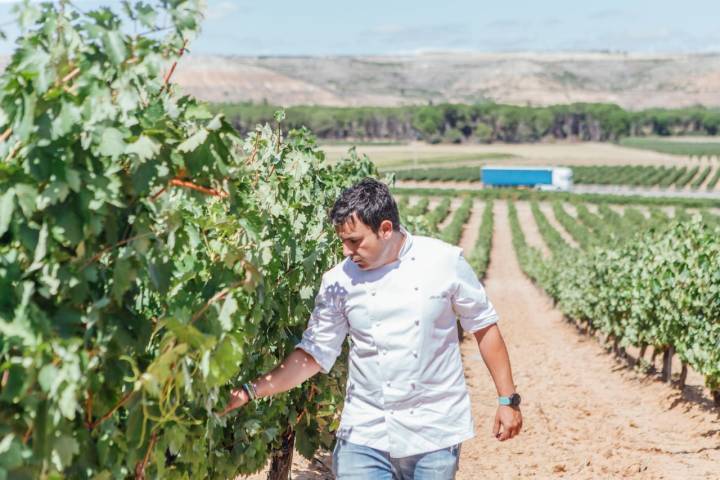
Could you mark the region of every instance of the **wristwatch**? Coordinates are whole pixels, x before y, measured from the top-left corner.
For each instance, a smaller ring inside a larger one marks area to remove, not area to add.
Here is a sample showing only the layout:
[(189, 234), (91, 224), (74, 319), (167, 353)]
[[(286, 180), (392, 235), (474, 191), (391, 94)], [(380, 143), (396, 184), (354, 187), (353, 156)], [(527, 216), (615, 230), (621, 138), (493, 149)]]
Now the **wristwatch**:
[(499, 403), (500, 405), (513, 406), (519, 406), (521, 402), (521, 398), (518, 393), (514, 393), (509, 396), (502, 396), (498, 397)]

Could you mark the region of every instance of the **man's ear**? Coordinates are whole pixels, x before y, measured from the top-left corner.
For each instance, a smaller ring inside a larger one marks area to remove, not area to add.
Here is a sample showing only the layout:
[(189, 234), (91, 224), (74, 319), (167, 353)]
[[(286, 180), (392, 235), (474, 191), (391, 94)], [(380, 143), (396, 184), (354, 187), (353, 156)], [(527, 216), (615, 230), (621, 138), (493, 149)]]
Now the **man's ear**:
[(383, 220), (380, 225), (379, 228), (379, 234), (382, 238), (386, 240), (389, 239), (393, 231), (393, 225), (391, 221), (389, 220)]

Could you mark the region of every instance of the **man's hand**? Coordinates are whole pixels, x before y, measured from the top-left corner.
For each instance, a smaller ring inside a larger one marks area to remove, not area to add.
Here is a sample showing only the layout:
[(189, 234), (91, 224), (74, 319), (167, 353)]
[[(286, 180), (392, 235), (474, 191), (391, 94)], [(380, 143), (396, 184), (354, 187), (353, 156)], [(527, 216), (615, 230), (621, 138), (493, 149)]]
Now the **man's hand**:
[(250, 401), (247, 394), (243, 388), (239, 388), (231, 391), (231, 395), (230, 400), (225, 409), (218, 415), (223, 416), (238, 408), (242, 407)]
[[(287, 391), (297, 386), (320, 371), (320, 366), (314, 358), (302, 349), (295, 349), (283, 362), (268, 373), (259, 377), (252, 382), (257, 398), (269, 397), (275, 394)], [(244, 389), (240, 388), (232, 391), (230, 400), (224, 410), (217, 415), (222, 416), (247, 404), (250, 400)]]
[(519, 434), (522, 424), (522, 415), (519, 408), (504, 405), (500, 405), (497, 410), (493, 428), (493, 435), (500, 441), (504, 441), (510, 439)]

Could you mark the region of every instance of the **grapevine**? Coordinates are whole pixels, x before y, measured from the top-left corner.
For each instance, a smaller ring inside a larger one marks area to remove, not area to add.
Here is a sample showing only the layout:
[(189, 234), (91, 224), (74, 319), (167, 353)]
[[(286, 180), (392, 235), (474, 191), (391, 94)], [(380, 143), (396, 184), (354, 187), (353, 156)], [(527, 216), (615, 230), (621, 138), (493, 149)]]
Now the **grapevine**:
[[(199, 0), (164, 0), (157, 5), (123, 2), (124, 17), (106, 8), (81, 13), (69, 3), (21, 6), (22, 36), (0, 83), (0, 294), (0, 478), (225, 478), (262, 469), (270, 455), (292, 433), (299, 452), (310, 457), (320, 444), (329, 446), (342, 402), (345, 372), (341, 366), (292, 391), (225, 417), (218, 417), (232, 388), (274, 366), (292, 349), (304, 329), (322, 273), (339, 259), (339, 247), (325, 216), (342, 188), (376, 171), (370, 162), (351, 152), (348, 159), (329, 166), (308, 131), (294, 130), (284, 136), (278, 125), (259, 126), (244, 139), (222, 117), (187, 95), (183, 97), (171, 80), (176, 61), (197, 34), (202, 14)], [(160, 16), (171, 23), (164, 36), (128, 34), (123, 17), (154, 33)]]

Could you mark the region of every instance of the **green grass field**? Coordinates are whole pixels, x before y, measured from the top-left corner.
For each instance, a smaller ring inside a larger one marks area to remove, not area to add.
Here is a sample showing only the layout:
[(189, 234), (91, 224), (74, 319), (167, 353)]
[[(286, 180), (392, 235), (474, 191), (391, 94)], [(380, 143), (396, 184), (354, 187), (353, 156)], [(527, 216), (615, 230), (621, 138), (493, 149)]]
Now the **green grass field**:
[[(674, 155), (693, 156), (720, 156), (720, 141), (674, 141), (657, 137), (629, 137), (620, 140), (618, 143), (622, 146), (633, 148), (656, 151), (656, 152)], [(712, 136), (708, 139), (714, 140)]]
[(413, 157), (399, 158), (390, 158), (386, 159), (376, 156), (373, 159), (381, 170), (392, 169), (410, 169), (419, 166), (427, 167), (457, 164), (461, 163), (466, 164), (475, 164), (478, 166), (488, 161), (507, 160), (517, 158), (516, 155), (500, 153), (471, 153), (473, 154), (450, 155), (445, 154), (433, 155), (418, 155)]

